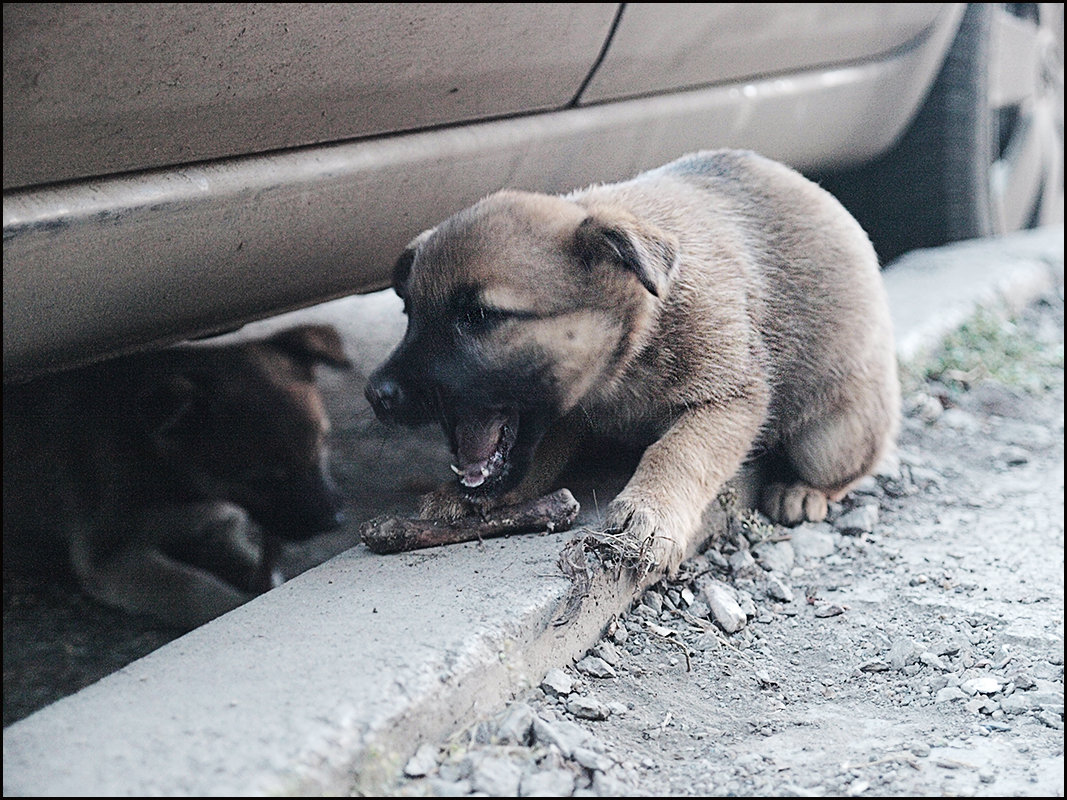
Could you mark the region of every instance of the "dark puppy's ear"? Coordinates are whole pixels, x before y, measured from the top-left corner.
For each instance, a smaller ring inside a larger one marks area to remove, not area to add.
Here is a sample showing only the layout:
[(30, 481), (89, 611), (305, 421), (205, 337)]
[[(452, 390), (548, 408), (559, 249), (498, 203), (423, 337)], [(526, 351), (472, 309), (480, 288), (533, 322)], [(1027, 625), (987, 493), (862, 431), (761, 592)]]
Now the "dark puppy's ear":
[(405, 248), (395, 263), (392, 272), (392, 286), (399, 297), (406, 299), (406, 288), (412, 265), (419, 246), (433, 234), (435, 229), (429, 229), (424, 231), (412, 240)]
[(628, 215), (597, 212), (587, 217), (579, 224), (575, 234), (576, 253), (587, 263), (609, 262), (633, 272), (648, 291), (658, 298), (664, 297), (674, 276), (677, 264), (677, 243), (673, 236)]
[(351, 363), (345, 353), (342, 339), (334, 327), (324, 324), (309, 324), (292, 328), (273, 335), (264, 343), (285, 353), (298, 363), (308, 368), (320, 363), (339, 368), (351, 367)]

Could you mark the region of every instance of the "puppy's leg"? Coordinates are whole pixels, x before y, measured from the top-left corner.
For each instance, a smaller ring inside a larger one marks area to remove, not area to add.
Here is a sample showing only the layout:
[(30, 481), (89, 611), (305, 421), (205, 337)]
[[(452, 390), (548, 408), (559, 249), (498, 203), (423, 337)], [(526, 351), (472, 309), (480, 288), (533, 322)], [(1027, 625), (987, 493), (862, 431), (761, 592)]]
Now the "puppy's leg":
[(170, 625), (188, 629), (196, 627), (247, 602), (255, 595), (240, 589), (207, 570), (179, 560), (163, 550), (161, 544), (205, 538), (227, 541), (244, 532), (247, 519), (244, 515), (205, 515), (203, 504), (171, 508), (142, 510), (101, 520), (73, 537), (71, 547), (72, 566), (84, 590), (99, 601), (132, 613), (150, 615)]
[(673, 573), (681, 562), (696, 547), (704, 510), (742, 463), (763, 422), (766, 405), (766, 393), (754, 387), (750, 393), (722, 404), (709, 404), (686, 411), (661, 438), (646, 449), (632, 478), (608, 507), (605, 520), (605, 531), (621, 534), (626, 551), (641, 553), (640, 560), (649, 568)]
[(280, 545), (276, 538), (262, 532), (240, 507), (227, 502), (204, 502), (166, 510), (172, 519), (183, 519), (184, 523), (168, 527), (171, 532), (169, 540), (160, 542), (162, 550), (178, 560), (206, 570), (241, 590), (259, 594), (283, 583), (283, 577), (277, 569), (275, 563)]
[(775, 522), (792, 526), (805, 521), (818, 522), (826, 517), (828, 502), (840, 500), (854, 482), (869, 472), (891, 444), (894, 433), (897, 405), (883, 395), (861, 398), (849, 407), (808, 424), (784, 442), (782, 450), (784, 463), (778, 466), (779, 474), (763, 489), (760, 508)]

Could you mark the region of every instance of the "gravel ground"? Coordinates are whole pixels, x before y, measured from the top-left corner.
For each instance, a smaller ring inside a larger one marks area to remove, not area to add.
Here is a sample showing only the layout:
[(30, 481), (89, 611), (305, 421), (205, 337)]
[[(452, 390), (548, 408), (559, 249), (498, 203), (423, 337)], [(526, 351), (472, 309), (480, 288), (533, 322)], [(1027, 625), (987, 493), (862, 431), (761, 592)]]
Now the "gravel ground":
[[(792, 529), (774, 528), (752, 515), (738, 514), (730, 534), (687, 564), (676, 580), (654, 585), (581, 661), (555, 672), (496, 716), (419, 750), (393, 795), (597, 796), (602, 795), (910, 795), (1063, 796), (1063, 287), (1010, 323), (991, 312), (977, 319), (941, 353), (905, 376), (906, 412), (900, 456), (834, 510), (829, 523)], [(4, 574), (4, 726), (86, 685), (173, 639), (178, 633), (94, 605), (68, 585)], [(352, 543), (332, 542), (333, 552)]]
[(904, 374), (906, 411), (898, 456), (832, 511), (829, 522), (790, 529), (773, 527), (750, 513), (737, 514), (729, 535), (684, 565), (677, 579), (654, 585), (583, 659), (547, 675), (544, 682), (495, 716), (418, 750), (393, 794), (451, 796), (966, 796), (1063, 796), (1063, 304), (1062, 287), (1010, 321), (990, 310), (977, 316), (937, 354)]

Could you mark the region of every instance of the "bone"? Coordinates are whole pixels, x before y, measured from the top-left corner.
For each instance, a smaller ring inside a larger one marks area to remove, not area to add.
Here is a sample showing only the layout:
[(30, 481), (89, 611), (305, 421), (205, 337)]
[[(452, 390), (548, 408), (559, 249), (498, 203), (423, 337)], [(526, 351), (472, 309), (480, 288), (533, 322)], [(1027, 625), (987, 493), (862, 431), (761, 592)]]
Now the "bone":
[(452, 523), (430, 520), (392, 516), (381, 516), (363, 523), (360, 529), (362, 541), (368, 549), (377, 554), (388, 554), (524, 533), (565, 531), (569, 529), (577, 517), (580, 506), (569, 490), (563, 489), (526, 503), (492, 509), (481, 515), (471, 515)]

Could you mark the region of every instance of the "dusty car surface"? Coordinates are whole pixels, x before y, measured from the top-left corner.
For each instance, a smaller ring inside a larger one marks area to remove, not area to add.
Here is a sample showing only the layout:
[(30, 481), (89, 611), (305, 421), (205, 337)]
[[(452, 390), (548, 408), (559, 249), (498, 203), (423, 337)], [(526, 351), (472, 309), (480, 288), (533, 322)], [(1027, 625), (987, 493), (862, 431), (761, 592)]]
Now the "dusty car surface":
[(1062, 186), (1063, 4), (778, 4), (548, 3), (526, 4), (13, 4), (4, 6), (4, 379), (14, 380), (131, 350), (225, 330), (266, 315), (386, 285), (393, 260), (412, 235), (503, 186), (553, 192), (624, 178), (692, 150), (727, 146), (753, 149), (823, 179), (866, 224), (884, 260), (910, 248), (1040, 224), (1050, 216)]

